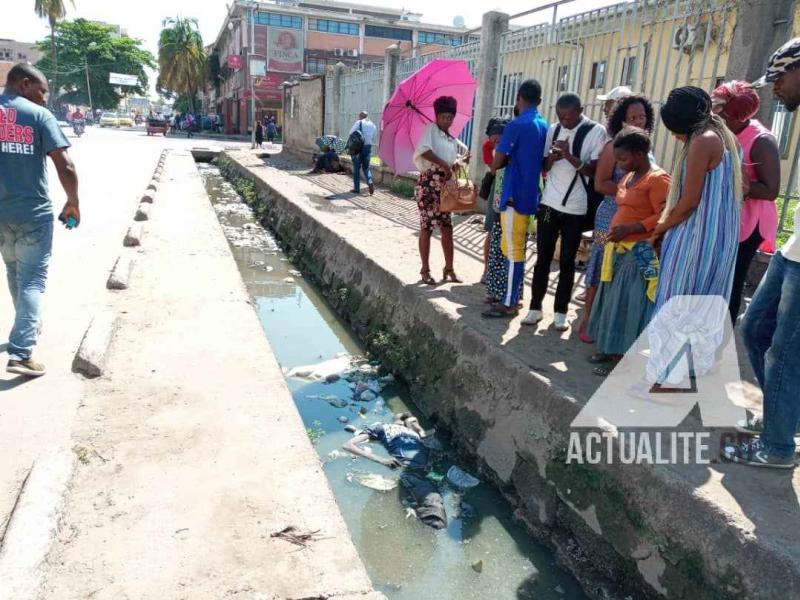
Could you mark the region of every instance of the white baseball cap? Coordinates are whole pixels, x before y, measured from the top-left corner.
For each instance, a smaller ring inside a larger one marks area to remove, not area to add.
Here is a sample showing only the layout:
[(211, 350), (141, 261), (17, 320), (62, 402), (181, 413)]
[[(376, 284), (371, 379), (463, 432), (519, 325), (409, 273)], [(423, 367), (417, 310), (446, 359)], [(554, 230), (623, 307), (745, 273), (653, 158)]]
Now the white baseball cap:
[(617, 86), (609, 91), (607, 94), (598, 95), (596, 98), (599, 101), (605, 101), (612, 100), (616, 101), (633, 95), (632, 91), (629, 87), (625, 86)]

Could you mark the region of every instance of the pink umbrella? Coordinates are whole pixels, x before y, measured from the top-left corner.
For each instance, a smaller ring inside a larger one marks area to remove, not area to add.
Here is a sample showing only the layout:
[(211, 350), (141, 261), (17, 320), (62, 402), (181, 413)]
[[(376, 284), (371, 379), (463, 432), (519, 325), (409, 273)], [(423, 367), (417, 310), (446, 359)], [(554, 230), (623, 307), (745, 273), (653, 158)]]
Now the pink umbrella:
[(457, 114), (448, 133), (457, 137), (472, 117), (474, 95), (477, 83), (472, 76), (466, 62), (461, 60), (434, 59), (398, 85), (394, 93), (383, 109), (381, 124), (381, 131), (378, 154), (382, 161), (389, 165), (396, 174), (416, 170), (412, 159), (417, 144), (426, 125), (435, 121), (433, 102), (441, 96), (452, 96), (458, 101)]

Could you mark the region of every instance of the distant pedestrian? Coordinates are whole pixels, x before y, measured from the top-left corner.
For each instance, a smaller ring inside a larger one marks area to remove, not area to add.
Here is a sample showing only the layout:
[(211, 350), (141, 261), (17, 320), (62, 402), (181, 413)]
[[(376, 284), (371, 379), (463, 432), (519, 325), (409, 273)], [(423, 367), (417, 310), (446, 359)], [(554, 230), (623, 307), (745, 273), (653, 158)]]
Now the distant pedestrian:
[[(755, 436), (743, 442), (724, 446), (722, 453), (727, 459), (751, 466), (793, 469), (795, 465), (795, 436), (800, 420), (800, 395), (797, 390), (800, 383), (800, 205), (794, 212), (793, 235), (772, 257), (767, 271), (743, 317), (741, 328), (744, 344), (763, 394), (764, 416), (741, 423), (739, 428)], [(770, 59), (766, 75), (753, 84), (759, 86), (772, 82), (774, 95), (792, 113), (800, 106), (800, 38), (794, 38), (776, 51)]]
[(70, 145), (51, 112), (43, 107), (48, 89), (47, 79), (40, 71), (30, 65), (19, 63), (8, 72), (4, 95), (0, 95), (0, 121), (8, 126), (0, 129), (0, 252), (5, 263), (9, 287), (16, 313), (14, 324), (9, 335), (7, 372), (30, 376), (45, 375), (45, 366), (32, 359), (41, 321), (41, 307), (52, 249), (53, 225), (52, 206), (48, 191), (47, 155), (53, 161), (68, 199), (58, 218), (69, 227), (79, 225), (80, 215), (76, 170), (67, 152)]
[(443, 96), (436, 99), (433, 104), (436, 120), (425, 127), (415, 150), (413, 160), (420, 174), (415, 193), (420, 217), (419, 249), (422, 267), (420, 272), (422, 283), (435, 286), (436, 282), (431, 275), (429, 262), (430, 242), (434, 228), (439, 226), (445, 262), (443, 281), (461, 282), (454, 270), (454, 246), (451, 213), (441, 212), (441, 193), (445, 183), (453, 175), (453, 171), (459, 160), (459, 149), (464, 148), (468, 157), (468, 149), (456, 138), (449, 134), (449, 130), (457, 113), (457, 101), (454, 97)]
[(255, 139), (256, 147), (261, 149), (264, 139), (264, 129), (260, 121), (256, 123)]
[(275, 139), (277, 131), (277, 126), (274, 120), (270, 119), (267, 124), (266, 128), (267, 134), (267, 139), (269, 144), (272, 145)]
[(353, 186), (352, 193), (360, 194), (360, 177), (362, 169), (368, 186), (370, 195), (374, 193), (374, 188), (372, 176), (370, 169), (371, 153), (372, 146), (377, 129), (375, 125), (369, 118), (367, 112), (361, 111), (358, 119), (354, 124), (349, 133), (348, 144), (348, 150), (352, 158), (353, 166)]

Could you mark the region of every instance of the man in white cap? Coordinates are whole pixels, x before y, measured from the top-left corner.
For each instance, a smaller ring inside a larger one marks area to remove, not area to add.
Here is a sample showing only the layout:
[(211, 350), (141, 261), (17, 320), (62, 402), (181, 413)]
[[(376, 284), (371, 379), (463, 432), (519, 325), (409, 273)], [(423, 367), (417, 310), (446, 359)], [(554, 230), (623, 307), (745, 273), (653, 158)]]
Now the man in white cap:
[(362, 110), (359, 114), (359, 119), (354, 124), (349, 133), (348, 144), (353, 164), (353, 186), (352, 193), (360, 194), (360, 174), (362, 170), (367, 183), (370, 195), (374, 193), (374, 188), (370, 165), (372, 145), (377, 129), (375, 125), (369, 118), (367, 112)]
[[(739, 424), (743, 432), (755, 434), (753, 438), (745, 442), (726, 444), (722, 450), (722, 455), (729, 460), (752, 466), (792, 469), (795, 465), (795, 436), (800, 418), (800, 286), (800, 205), (794, 213), (794, 234), (773, 257), (766, 273), (743, 317), (741, 329), (744, 343), (763, 393), (763, 418), (756, 417)], [(800, 105), (800, 37), (789, 40), (770, 57), (766, 74), (752, 85), (760, 87), (773, 82), (775, 97), (782, 102), (789, 111), (795, 111)]]
[(607, 122), (610, 117), (610, 115), (618, 101), (619, 101), (634, 94), (628, 86), (618, 86), (610, 90), (607, 94), (597, 95), (596, 100), (604, 102), (602, 111)]

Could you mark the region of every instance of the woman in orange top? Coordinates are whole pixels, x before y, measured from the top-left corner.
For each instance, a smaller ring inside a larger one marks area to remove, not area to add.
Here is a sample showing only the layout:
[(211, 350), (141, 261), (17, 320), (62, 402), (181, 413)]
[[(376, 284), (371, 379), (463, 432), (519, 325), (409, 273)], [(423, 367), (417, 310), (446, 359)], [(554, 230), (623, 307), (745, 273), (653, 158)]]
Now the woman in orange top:
[[(647, 325), (652, 315), (658, 271), (658, 262), (654, 249), (647, 241), (658, 222), (666, 202), (671, 183), (670, 176), (663, 170), (652, 165), (649, 156), (651, 142), (648, 133), (638, 128), (626, 127), (615, 137), (613, 145), (617, 164), (626, 174), (620, 182), (616, 196), (617, 210), (610, 225), (601, 278), (589, 324), (587, 334), (595, 339), (600, 352), (592, 356), (590, 361), (596, 364), (615, 363), (627, 352)], [(612, 366), (599, 366), (593, 372), (604, 377), (611, 371)]]

